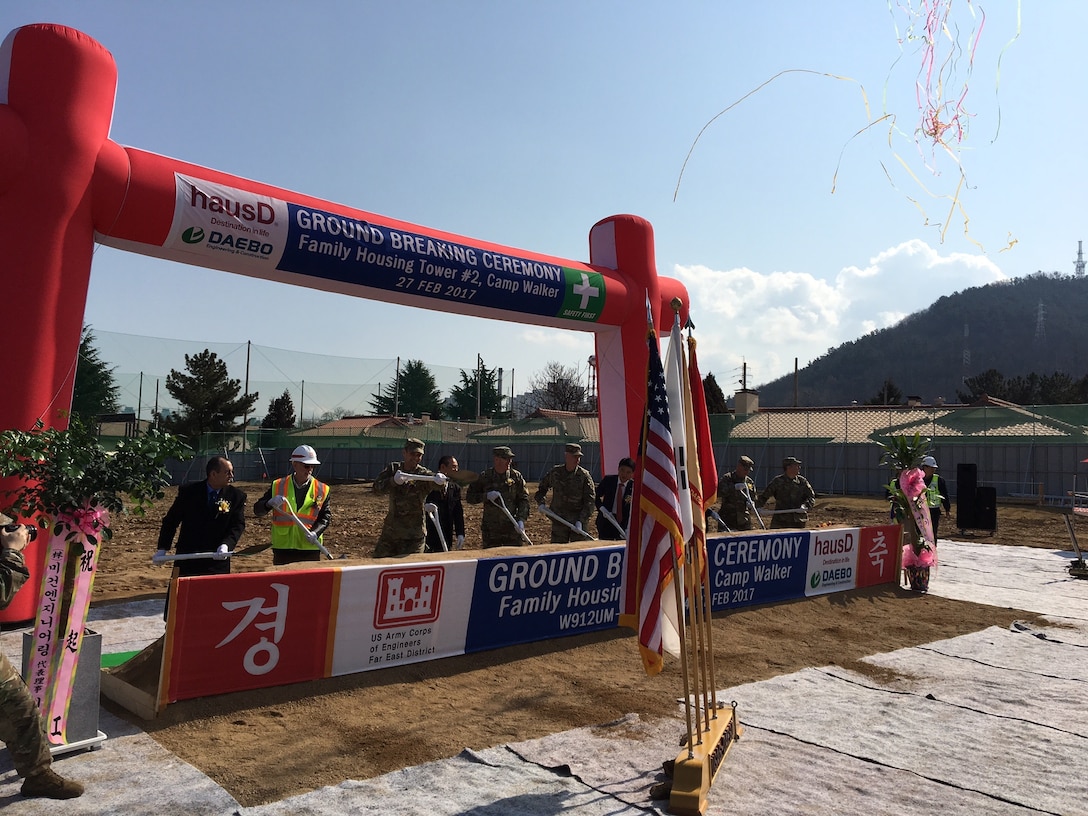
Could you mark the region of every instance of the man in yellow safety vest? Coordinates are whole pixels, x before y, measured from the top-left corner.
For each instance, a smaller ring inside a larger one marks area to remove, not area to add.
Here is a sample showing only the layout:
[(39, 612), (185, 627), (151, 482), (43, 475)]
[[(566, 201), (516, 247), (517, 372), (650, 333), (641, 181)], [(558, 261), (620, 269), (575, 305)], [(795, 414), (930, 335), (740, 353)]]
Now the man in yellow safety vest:
[(332, 515), (329, 504), (330, 487), (313, 477), (313, 470), (320, 462), (313, 447), (302, 444), (294, 450), (290, 458), (293, 474), (275, 480), (253, 507), (255, 515), (261, 517), (272, 511), (272, 540), (273, 564), (278, 565), (304, 561), (317, 561), (321, 559), (322, 535), (331, 522)]

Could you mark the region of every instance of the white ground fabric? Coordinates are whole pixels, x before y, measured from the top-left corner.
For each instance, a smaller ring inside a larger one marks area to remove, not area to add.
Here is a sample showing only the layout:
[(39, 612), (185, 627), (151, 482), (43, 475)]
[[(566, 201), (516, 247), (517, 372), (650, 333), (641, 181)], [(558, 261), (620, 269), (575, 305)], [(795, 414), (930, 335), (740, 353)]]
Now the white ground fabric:
[[(1068, 577), (1069, 553), (941, 541), (939, 568), (930, 586), (933, 594), (1044, 614), (1052, 626), (1016, 624), (866, 658), (875, 671), (862, 675), (834, 667), (816, 667), (765, 681), (721, 690), (720, 701), (736, 701), (743, 731), (711, 789), (707, 813), (713, 816), (804, 814), (940, 814), (944, 816), (991, 814), (1088, 814), (1088, 581)], [(6, 814), (238, 814), (242, 816), (328, 815), (349, 813), (433, 816), (542, 816), (567, 812), (597, 816), (665, 812), (666, 803), (647, 800), (648, 787), (660, 778), (661, 761), (676, 756), (685, 726), (680, 708), (675, 720), (646, 722), (633, 713), (619, 721), (458, 756), (362, 781), (351, 781), (259, 807), (241, 808), (226, 791), (130, 725), (102, 711), (100, 727), (110, 738), (97, 749), (58, 758), (58, 770), (88, 785), (84, 797), (66, 803), (22, 799), (7, 753), (0, 754), (0, 808)], [(162, 633), (161, 601), (149, 601), (104, 609), (91, 624), (111, 652), (140, 648)], [(0, 648), (18, 661), (21, 632), (0, 635)]]

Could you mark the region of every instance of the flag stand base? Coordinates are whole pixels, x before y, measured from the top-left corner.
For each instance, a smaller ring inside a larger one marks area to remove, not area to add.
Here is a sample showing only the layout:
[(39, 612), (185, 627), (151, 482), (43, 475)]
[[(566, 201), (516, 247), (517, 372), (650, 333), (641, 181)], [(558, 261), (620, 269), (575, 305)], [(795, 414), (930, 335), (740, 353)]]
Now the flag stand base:
[(721, 704), (716, 716), (711, 719), (707, 728), (698, 732), (698, 743), (690, 750), (686, 748), (675, 759), (668, 812), (680, 816), (701, 816), (706, 812), (708, 792), (717, 772), (734, 742), (740, 738), (741, 730), (734, 702), (728, 710)]

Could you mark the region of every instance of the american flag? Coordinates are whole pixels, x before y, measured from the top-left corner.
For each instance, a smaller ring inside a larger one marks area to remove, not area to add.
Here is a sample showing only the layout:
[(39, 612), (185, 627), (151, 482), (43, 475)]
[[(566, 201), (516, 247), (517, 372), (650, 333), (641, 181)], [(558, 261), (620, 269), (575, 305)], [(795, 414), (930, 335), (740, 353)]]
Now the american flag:
[(652, 675), (662, 671), (664, 651), (679, 657), (680, 641), (676, 594), (682, 591), (683, 583), (673, 567), (683, 564), (683, 538), (681, 530), (679, 499), (666, 384), (656, 334), (651, 331), (648, 339), (649, 357), (647, 392), (647, 415), (644, 426), (642, 450), (636, 474), (634, 515), (628, 545), (629, 563), (638, 565), (633, 594), (637, 612), (638, 641), (645, 670)]

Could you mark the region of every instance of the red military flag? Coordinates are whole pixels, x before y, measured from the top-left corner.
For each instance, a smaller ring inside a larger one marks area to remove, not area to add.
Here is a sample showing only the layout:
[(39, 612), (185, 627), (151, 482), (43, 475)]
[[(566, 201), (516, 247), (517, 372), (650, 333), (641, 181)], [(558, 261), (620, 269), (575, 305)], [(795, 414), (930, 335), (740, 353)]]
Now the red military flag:
[(713, 450), (704, 386), (697, 363), (695, 339), (689, 335), (687, 341), (689, 350), (688, 361), (692, 414), (693, 414), (700, 476), (702, 484), (706, 486), (702, 500), (702, 511), (713, 505), (718, 477)]
[(676, 467), (670, 424), (668, 395), (656, 335), (652, 330), (648, 337), (649, 359), (646, 406), (647, 412), (643, 428), (641, 453), (636, 471), (633, 512), (627, 547), (628, 579), (623, 622), (636, 628), (642, 661), (648, 674), (657, 674), (663, 669), (663, 652), (680, 656), (680, 627), (676, 599), (683, 590), (683, 583), (676, 571), (683, 565), (683, 544)]
[[(684, 364), (682, 371), (682, 386), (685, 394), (692, 395), (683, 402), (683, 420), (687, 445), (689, 494), (688, 498), (692, 517), (692, 530), (689, 540), (693, 548), (697, 549), (697, 558), (700, 570), (699, 582), (705, 577), (706, 563), (706, 534), (705, 511), (708, 504), (705, 500), (701, 470), (701, 440), (698, 439), (696, 418), (689, 364)], [(683, 493), (680, 500), (684, 500)]]

